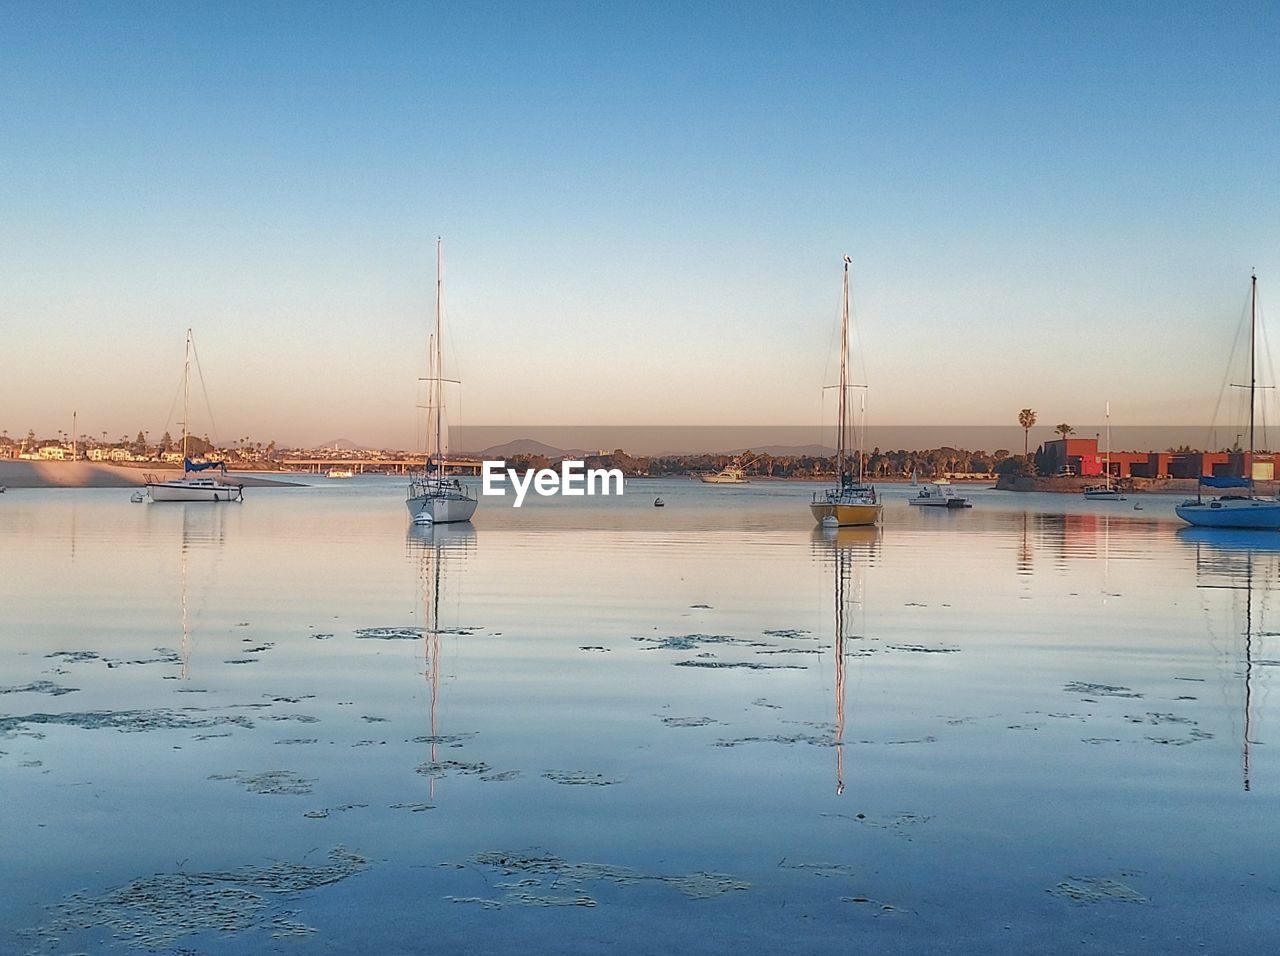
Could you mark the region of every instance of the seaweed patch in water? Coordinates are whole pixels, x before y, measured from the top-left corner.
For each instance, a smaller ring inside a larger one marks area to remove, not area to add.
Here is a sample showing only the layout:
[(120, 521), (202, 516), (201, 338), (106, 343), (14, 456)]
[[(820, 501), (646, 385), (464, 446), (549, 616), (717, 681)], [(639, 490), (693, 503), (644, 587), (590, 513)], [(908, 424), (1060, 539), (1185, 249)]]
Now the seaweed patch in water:
[(954, 653), (959, 652), (960, 648), (956, 647), (929, 647), (924, 645), (914, 644), (893, 644), (886, 645), (888, 649), (892, 650), (916, 653), (926, 653), (931, 654), (940, 653)]
[(315, 930), (296, 919), (296, 914), (282, 909), (275, 897), (296, 894), (341, 882), (368, 867), (367, 860), (341, 846), (329, 851), (328, 862), (314, 865), (287, 862), (204, 873), (171, 873), (142, 878), (93, 896), (78, 892), (52, 907), (50, 921), (31, 932), (43, 951), (61, 951), (69, 934), (108, 930), (110, 936), (100, 942), (112, 941), (147, 950), (172, 949), (185, 938), (206, 931), (230, 934), (252, 931), (268, 932), (274, 938), (306, 936)]
[(244, 771), (238, 771), (233, 774), (221, 774), (209, 775), (208, 780), (233, 780), (238, 782), (251, 792), (266, 795), (303, 795), (311, 793), (315, 780), (306, 778), (287, 770), (275, 770), (254, 774)]
[(761, 632), (766, 636), (790, 639), (796, 639), (817, 640), (817, 637), (807, 637), (812, 632), (802, 629), (785, 628), (783, 629), (767, 629)]
[(470, 732), (446, 735), (425, 735), (412, 738), (410, 742), (421, 744), (434, 744), (452, 747), (461, 747), (464, 741), (472, 737), (476, 736), (476, 732)]
[(589, 645), (585, 646), (580, 646), (579, 650), (590, 652), (595, 652), (606, 653), (611, 652), (609, 648), (603, 646), (593, 645)]
[(715, 635), (695, 633), (660, 637), (632, 637), (636, 642), (649, 645), (643, 650), (696, 650), (705, 645), (729, 645), (751, 647), (769, 647), (769, 643), (745, 640), (728, 635)]
[(522, 773), (518, 770), (506, 770), (481, 774), (480, 779), (485, 782), (505, 782), (519, 778)]
[(1052, 895), (1066, 899), (1076, 904), (1087, 904), (1111, 902), (1146, 904), (1151, 901), (1126, 884), (1106, 877), (1069, 877), (1048, 891)]
[(199, 729), (229, 724), (249, 728), (254, 726), (246, 717), (221, 715), (203, 716), (206, 712), (197, 708), (175, 710), (163, 709), (131, 711), (100, 711), (58, 714), (34, 714), (0, 718), (0, 733), (10, 732), (28, 724), (55, 724), (78, 727), (89, 730), (112, 729), (122, 732), (140, 732), (163, 729)]
[(68, 687), (45, 680), (36, 680), (23, 685), (0, 687), (0, 694), (22, 693), (26, 692), (47, 694), (53, 696), (59, 696), (70, 693), (77, 692), (80, 688)]
[(665, 717), (661, 718), (662, 723), (668, 726), (679, 727), (698, 727), (720, 723), (712, 718), (703, 716), (704, 717)]
[(451, 774), (472, 775), (478, 775), (487, 773), (491, 771), (490, 766), (483, 762), (469, 762), (450, 760), (437, 760), (423, 763), (416, 768), (417, 773), (438, 778), (447, 776)]
[(1128, 688), (1116, 686), (1086, 682), (1072, 681), (1063, 686), (1066, 692), (1098, 696), (1139, 699), (1144, 696), (1140, 693), (1134, 692)]
[(58, 659), (66, 663), (80, 663), (102, 659), (100, 654), (95, 651), (85, 651), (55, 651), (44, 656), (49, 659)]
[(357, 629), (354, 636), (359, 639), (386, 640), (417, 640), (423, 636), (424, 630), (420, 627), (378, 627)]
[(404, 809), (413, 812), (423, 812), (429, 810), (435, 809), (434, 805), (422, 803), (398, 803), (389, 805), (389, 809)]
[(317, 744), (318, 738), (292, 738), (290, 739), (284, 739), (273, 742), (278, 745), (302, 745)]
[[(723, 873), (703, 872), (673, 876), (649, 874), (628, 867), (593, 863), (573, 863), (537, 849), (521, 852), (483, 852), (472, 857), (469, 862), (496, 870), (500, 874), (511, 876), (526, 874), (514, 884), (497, 884), (505, 893), (500, 899), (464, 898), (448, 897), (451, 901), (476, 903), (491, 909), (509, 905), (532, 906), (593, 906), (597, 903), (585, 891), (585, 883), (606, 882), (619, 886), (632, 886), (645, 882), (655, 882), (672, 887), (691, 899), (709, 899), (732, 892), (750, 890), (750, 884)], [(536, 889), (555, 890), (554, 895), (532, 891)]]
[(312, 819), (323, 819), (329, 817), (331, 814), (345, 812), (353, 809), (366, 808), (369, 804), (348, 804), (330, 808), (323, 808), (306, 812), (302, 816)]
[(617, 784), (622, 780), (606, 778), (603, 774), (586, 771), (547, 771), (541, 775), (557, 784), (573, 786), (609, 786)]
[(803, 670), (808, 668), (798, 664), (767, 664), (756, 662), (730, 662), (696, 659), (689, 659), (675, 662), (674, 666), (707, 668), (714, 669), (786, 670)]
[(756, 736), (716, 741), (713, 746), (722, 747), (734, 747), (746, 744), (759, 743), (795, 744), (802, 743), (817, 746), (829, 747), (837, 745), (831, 737), (822, 737), (804, 734), (785, 735)]

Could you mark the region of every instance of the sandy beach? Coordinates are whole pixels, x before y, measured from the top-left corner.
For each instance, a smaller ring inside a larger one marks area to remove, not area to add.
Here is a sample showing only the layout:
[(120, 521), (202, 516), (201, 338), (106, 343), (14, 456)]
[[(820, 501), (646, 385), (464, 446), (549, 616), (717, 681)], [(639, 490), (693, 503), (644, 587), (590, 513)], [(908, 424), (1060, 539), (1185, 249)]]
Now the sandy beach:
[[(0, 460), (0, 486), (12, 489), (37, 488), (129, 488), (142, 486), (145, 482), (144, 474), (152, 474), (167, 480), (181, 475), (180, 469), (156, 467), (138, 468), (94, 462)], [(249, 487), (282, 486), (297, 486), (295, 482), (236, 473), (235, 482)]]

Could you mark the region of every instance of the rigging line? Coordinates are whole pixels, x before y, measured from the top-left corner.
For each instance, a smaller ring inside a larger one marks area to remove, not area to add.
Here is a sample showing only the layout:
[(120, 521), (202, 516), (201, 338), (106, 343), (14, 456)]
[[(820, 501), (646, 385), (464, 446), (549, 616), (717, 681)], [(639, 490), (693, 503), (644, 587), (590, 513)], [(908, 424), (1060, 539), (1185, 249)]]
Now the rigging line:
[[(1252, 310), (1250, 302), (1246, 302), (1241, 318), (1238, 322), (1236, 332), (1225, 368), (1224, 375), (1209, 427), (1206, 448), (1218, 447), (1215, 437), (1220, 415), (1228, 394), (1232, 394), (1232, 384), (1230, 380), (1234, 373), (1233, 371), (1241, 351), (1247, 347), (1247, 340), (1252, 322)], [(1240, 422), (1223, 422), (1233, 428), (1241, 424)]]
[[(216, 426), (214, 420), (201, 365), (198, 357), (198, 353), (193, 337), (191, 343), (192, 354), (204, 399), (214, 446), (218, 447), (220, 443)], [(187, 428), (190, 433), (189, 422)]]

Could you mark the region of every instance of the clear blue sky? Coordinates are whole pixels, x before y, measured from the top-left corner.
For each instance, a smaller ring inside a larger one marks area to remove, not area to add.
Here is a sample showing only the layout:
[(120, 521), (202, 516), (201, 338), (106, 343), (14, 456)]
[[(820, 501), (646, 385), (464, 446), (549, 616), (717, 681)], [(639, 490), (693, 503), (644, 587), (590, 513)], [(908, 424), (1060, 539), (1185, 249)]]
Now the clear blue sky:
[(1266, 300), (1280, 301), (1280, 5), (1217, 3), (211, 3), (9, 3), (0, 8), (0, 424), (12, 435), (69, 429), (72, 410), (90, 433), (163, 429), (179, 377), (184, 329), (194, 327), (219, 435), (305, 444), (337, 437), (412, 448), (434, 286), (434, 237), (444, 236), (450, 373), (462, 378), (461, 420), (477, 424), (807, 424), (824, 414), (820, 386), (830, 383), (842, 254), (851, 254), (861, 355), (873, 424), (1011, 424), (1022, 406), (1036, 407), (1042, 422), (1099, 422), (1107, 399), (1116, 424), (1207, 422), (1255, 265)]

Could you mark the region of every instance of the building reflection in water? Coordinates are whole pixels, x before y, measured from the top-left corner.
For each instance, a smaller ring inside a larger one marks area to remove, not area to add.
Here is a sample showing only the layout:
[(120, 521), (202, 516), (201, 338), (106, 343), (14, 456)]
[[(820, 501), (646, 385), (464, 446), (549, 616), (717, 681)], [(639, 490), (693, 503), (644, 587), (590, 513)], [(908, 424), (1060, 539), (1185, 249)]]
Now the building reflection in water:
[[(448, 589), (450, 572), (460, 571), (466, 556), (476, 550), (477, 533), (469, 522), (443, 525), (410, 525), (406, 534), (408, 556), (417, 562), (422, 605), (422, 632), (424, 663), (424, 677), (428, 685), (430, 762), (437, 763), (440, 738), (438, 730), (438, 710), (442, 664), (440, 635), (460, 633), (455, 627), (448, 627), (441, 623), (441, 605)], [(435, 773), (428, 773), (430, 798), (434, 799)]]
[[(841, 796), (845, 791), (844, 750), (847, 642), (855, 638), (849, 631), (850, 621), (864, 609), (865, 569), (874, 563), (879, 552), (881, 529), (877, 526), (864, 527), (828, 528), (816, 529), (812, 535), (815, 550), (830, 567), (833, 590), (834, 717), (833, 744), (836, 756), (836, 793)], [(864, 632), (857, 635), (856, 639), (866, 639)]]

